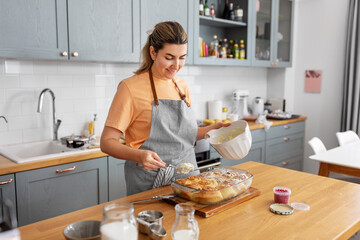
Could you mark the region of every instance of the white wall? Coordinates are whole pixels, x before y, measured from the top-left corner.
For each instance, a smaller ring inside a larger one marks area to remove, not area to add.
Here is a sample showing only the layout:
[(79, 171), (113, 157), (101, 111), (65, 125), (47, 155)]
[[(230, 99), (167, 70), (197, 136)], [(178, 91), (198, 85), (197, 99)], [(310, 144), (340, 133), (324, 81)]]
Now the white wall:
[[(50, 96), (47, 92), (44, 101), (43, 113), (36, 113), (39, 93), (46, 87), (52, 89), (56, 97), (56, 108), (57, 118), (63, 120), (59, 130), (59, 137), (67, 136), (73, 134), (81, 134), (87, 127), (87, 122), (92, 120), (94, 112), (98, 114), (98, 120), (96, 124), (96, 134), (100, 135), (107, 116), (107, 112), (119, 82), (123, 79), (130, 76), (138, 68), (137, 64), (86, 63), (66, 61), (37, 61), (0, 59), (0, 116), (4, 115), (8, 120), (8, 125), (0, 118), (0, 145), (21, 143), (41, 140), (52, 139), (52, 112)], [(203, 119), (207, 117), (206, 101), (213, 100), (223, 100), (225, 106), (229, 107), (231, 92), (235, 89), (250, 89), (251, 97), (260, 96), (266, 99), (267, 70), (263, 68), (215, 67), (200, 67), (191, 66), (183, 68), (178, 74), (189, 82), (192, 94), (192, 101), (198, 119)]]
[[(315, 136), (320, 138), (328, 149), (338, 145), (335, 133), (340, 130), (341, 107), (345, 42), (347, 14), (349, 0), (297, 0), (295, 3), (295, 19), (293, 68), (285, 70), (289, 73), (285, 82), (285, 92), (289, 93), (293, 93), (294, 108), (295, 112), (306, 115), (308, 119), (306, 123), (305, 146), (304, 172), (318, 173), (318, 163), (307, 158), (314, 153), (306, 142)], [(306, 69), (318, 69), (323, 71), (321, 93), (308, 93), (304, 92), (304, 77)]]

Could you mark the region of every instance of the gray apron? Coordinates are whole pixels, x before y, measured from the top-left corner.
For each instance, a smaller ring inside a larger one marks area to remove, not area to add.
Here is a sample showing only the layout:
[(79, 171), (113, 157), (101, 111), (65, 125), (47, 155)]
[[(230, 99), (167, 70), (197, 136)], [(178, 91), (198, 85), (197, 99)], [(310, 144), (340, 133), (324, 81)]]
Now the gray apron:
[[(183, 100), (175, 100), (157, 99), (156, 92), (152, 77), (151, 70), (149, 74), (154, 97), (152, 108), (151, 126), (149, 138), (143, 143), (139, 149), (148, 150), (156, 152), (161, 159), (167, 164), (177, 165), (184, 162), (192, 163), (197, 168), (194, 146), (196, 140), (198, 127), (196, 122), (195, 115), (191, 108)], [(137, 166), (137, 163), (133, 161), (126, 161), (125, 166), (125, 175), (127, 190), (127, 195), (130, 195), (151, 189), (171, 184), (171, 179), (175, 173), (173, 168), (163, 168), (147, 171), (141, 166)], [(183, 95), (174, 82), (182, 99), (184, 99)]]

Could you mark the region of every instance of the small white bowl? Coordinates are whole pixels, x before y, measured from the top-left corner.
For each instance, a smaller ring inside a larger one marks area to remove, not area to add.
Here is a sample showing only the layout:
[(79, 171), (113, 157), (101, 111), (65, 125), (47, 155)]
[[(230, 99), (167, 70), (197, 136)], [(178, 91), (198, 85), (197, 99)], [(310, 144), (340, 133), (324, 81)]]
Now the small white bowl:
[[(209, 141), (211, 145), (222, 157), (233, 160), (239, 160), (245, 157), (248, 153), (251, 147), (252, 141), (251, 133), (247, 122), (243, 120), (239, 120), (234, 122), (228, 127), (223, 127), (219, 129), (213, 129), (206, 134), (209, 136)], [(236, 136), (230, 140), (221, 142), (224, 136), (234, 135), (234, 131), (242, 131), (244, 132)]]

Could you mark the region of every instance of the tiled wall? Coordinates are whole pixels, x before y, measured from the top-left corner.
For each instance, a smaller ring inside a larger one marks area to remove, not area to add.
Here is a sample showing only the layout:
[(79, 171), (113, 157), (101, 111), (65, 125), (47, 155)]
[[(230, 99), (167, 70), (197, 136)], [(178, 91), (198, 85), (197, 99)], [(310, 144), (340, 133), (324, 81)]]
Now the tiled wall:
[[(121, 80), (130, 76), (139, 66), (134, 64), (87, 63), (66, 61), (36, 61), (0, 59), (0, 115), (7, 117), (8, 123), (0, 119), (0, 145), (19, 143), (50, 139), (52, 138), (52, 108), (50, 94), (46, 93), (44, 99), (42, 113), (37, 113), (38, 96), (43, 88), (49, 88), (55, 93), (56, 115), (57, 119), (61, 119), (62, 123), (59, 129), (59, 137), (75, 134), (81, 134), (87, 127), (87, 123), (93, 118), (93, 114), (97, 113), (98, 117), (96, 124), (96, 134), (100, 135), (106, 118), (108, 109), (111, 103), (118, 84)], [(192, 103), (198, 119), (207, 118), (206, 102), (210, 100), (223, 100), (225, 106), (230, 107), (231, 101), (231, 94), (234, 89), (250, 89), (249, 103), (256, 96), (266, 97), (267, 82), (266, 80), (267, 70), (262, 68), (216, 67), (185, 66), (178, 74), (189, 82), (192, 94)]]

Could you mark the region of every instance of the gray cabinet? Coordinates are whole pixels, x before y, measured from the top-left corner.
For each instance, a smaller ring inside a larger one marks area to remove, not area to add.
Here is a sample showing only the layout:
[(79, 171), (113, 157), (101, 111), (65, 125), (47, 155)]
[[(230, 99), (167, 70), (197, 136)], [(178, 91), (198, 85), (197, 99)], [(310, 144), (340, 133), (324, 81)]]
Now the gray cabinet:
[[(204, 16), (199, 16), (199, 1), (194, 1), (194, 13), (193, 11), (194, 19), (194, 63), (201, 65), (217, 65), (240, 66), (247, 66), (251, 65), (250, 51), (252, 43), (250, 34), (251, 19), (249, 13), (251, 9), (251, 0), (241, 0), (229, 1), (234, 3), (234, 9), (239, 5), (244, 11), (243, 21), (233, 21), (221, 18), (223, 13), (225, 1), (209, 0), (208, 3), (209, 8), (213, 4), (215, 8), (216, 16), (214, 19)], [(200, 49), (201, 47), (199, 38), (202, 38), (203, 42), (209, 45), (209, 47), (214, 35), (217, 35), (217, 39), (222, 39), (227, 38), (228, 41), (235, 40), (240, 44), (240, 40), (244, 40), (246, 52), (244, 60), (229, 58), (200, 57)]]
[(103, 61), (114, 61), (137, 62), (139, 57), (140, 49), (139, 33), (140, 29), (139, 22), (139, 0), (126, 1), (110, 0), (103, 1), (89, 0), (2, 0), (0, 6), (0, 57), (19, 58), (51, 59)]
[(193, 63), (193, 23), (193, 13), (194, 2), (191, 0), (141, 0), (140, 6), (141, 16), (141, 27), (140, 25), (141, 32), (140, 36), (141, 42), (141, 47), (145, 44), (148, 36), (146, 32), (154, 27), (158, 23), (164, 21), (176, 21), (180, 23), (187, 33), (188, 37), (188, 55), (186, 59), (186, 63), (189, 64)]
[(251, 40), (254, 44), (251, 46), (252, 66), (275, 67), (289, 67), (292, 63), (292, 42), (293, 30), (294, 8), (294, 1), (284, 0), (259, 0), (257, 6), (256, 1), (252, 1), (252, 8), (251, 9), (252, 22), (256, 23), (252, 26)]
[(66, 164), (16, 173), (16, 187), (18, 214), (18, 221), (20, 226), (56, 216), (105, 202), (108, 200), (107, 167), (107, 157)]
[(127, 196), (126, 181), (125, 183), (124, 168), (125, 160), (116, 159), (116, 158), (108, 156), (108, 169), (109, 189), (109, 201), (110, 201)]
[[(0, 199), (9, 199), (12, 203), (14, 207), (14, 209), (12, 210), (16, 211), (16, 204), (15, 185), (15, 179), (14, 174), (7, 174), (9, 175), (4, 175), (0, 176)], [(0, 216), (2, 220), (3, 218), (5, 209), (0, 209)]]
[(301, 170), (304, 148), (304, 138), (305, 122), (299, 122), (295, 123), (289, 124), (273, 127), (270, 128), (266, 136), (266, 158), (265, 163), (280, 166), (291, 168), (297, 170)]

